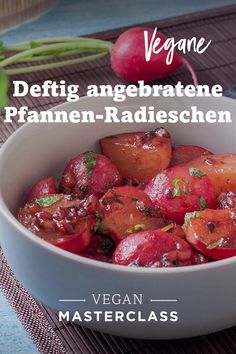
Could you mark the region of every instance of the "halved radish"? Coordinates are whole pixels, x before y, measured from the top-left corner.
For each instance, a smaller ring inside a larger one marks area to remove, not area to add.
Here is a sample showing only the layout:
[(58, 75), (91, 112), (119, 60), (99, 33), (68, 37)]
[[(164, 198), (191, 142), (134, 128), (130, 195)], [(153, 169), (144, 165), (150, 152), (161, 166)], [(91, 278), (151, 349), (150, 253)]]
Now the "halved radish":
[(203, 155), (209, 155), (213, 154), (209, 151), (199, 146), (193, 145), (180, 145), (182, 146), (177, 146), (173, 148), (172, 155), (171, 166), (174, 166), (179, 165), (183, 163), (186, 163), (194, 159)]
[(216, 208), (216, 200), (213, 192), (213, 188), (209, 179), (201, 170), (185, 167), (177, 166), (166, 170), (159, 174), (150, 181), (144, 190), (150, 198), (155, 206), (160, 207), (163, 213), (166, 218), (174, 221), (178, 224), (182, 225), (184, 221), (184, 217), (187, 212), (202, 210), (206, 208)]
[(183, 164), (183, 166), (187, 166), (189, 167), (196, 168), (204, 172), (210, 179), (214, 189), (215, 194), (217, 197), (223, 192), (228, 192), (230, 191), (236, 193), (236, 154), (221, 154), (217, 155), (212, 155), (202, 156), (190, 161), (190, 162)]
[(75, 234), (65, 235), (58, 237), (58, 240), (53, 244), (56, 246), (63, 249), (76, 254), (80, 254), (83, 251), (89, 246), (91, 239), (92, 230), (93, 230), (95, 224), (95, 220), (96, 219), (91, 216), (86, 217), (82, 218), (77, 222), (74, 233)]
[(49, 194), (53, 194), (57, 193), (55, 184), (55, 180), (53, 176), (51, 176), (43, 179), (36, 183), (31, 189), (28, 195), (27, 200), (27, 201), (31, 201), (32, 199), (42, 197)]
[(156, 209), (147, 195), (141, 190), (132, 186), (125, 186), (121, 187), (116, 187), (107, 192), (100, 200), (102, 215), (101, 223), (98, 231), (103, 234), (109, 234), (117, 243), (132, 233), (144, 230), (158, 229), (164, 226), (165, 222), (159, 210)]
[(203, 211), (187, 214), (185, 224), (186, 238), (191, 245), (208, 257), (216, 260), (236, 256), (236, 209), (214, 210), (207, 209)]
[(169, 166), (172, 154), (171, 138), (167, 130), (160, 128), (150, 132), (139, 132), (119, 134), (101, 139), (100, 142), (102, 153), (111, 159), (114, 163), (123, 177), (134, 182), (140, 183), (141, 182), (147, 183), (152, 178), (159, 172)]
[(59, 187), (62, 192), (66, 194), (76, 194), (79, 198), (83, 198), (93, 194), (98, 197), (101, 197), (106, 191), (114, 186), (122, 185), (122, 178), (116, 167), (112, 161), (105, 156), (90, 151), (79, 155), (73, 159), (67, 164), (63, 174), (60, 181)]
[(157, 230), (146, 231), (130, 235), (118, 244), (113, 256), (113, 263), (121, 265), (141, 267), (152, 267), (156, 268), (163, 267), (169, 267), (191, 265), (195, 263), (193, 251), (187, 242), (177, 236)]

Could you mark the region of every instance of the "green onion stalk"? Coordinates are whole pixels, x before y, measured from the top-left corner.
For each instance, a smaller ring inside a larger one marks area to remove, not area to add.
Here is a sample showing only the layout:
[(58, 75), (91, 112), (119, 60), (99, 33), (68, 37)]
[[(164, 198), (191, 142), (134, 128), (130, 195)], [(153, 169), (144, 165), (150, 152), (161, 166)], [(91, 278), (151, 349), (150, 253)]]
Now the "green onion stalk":
[[(8, 103), (8, 98), (7, 94), (9, 85), (9, 78), (11, 75), (15, 75), (63, 67), (70, 65), (74, 65), (99, 59), (108, 55), (111, 51), (113, 44), (112, 42), (97, 39), (81, 37), (60, 37), (56, 38), (39, 39), (32, 41), (24, 42), (13, 45), (5, 46), (2, 42), (0, 45), (0, 110)], [(17, 64), (27, 64), (26, 66), (14, 67)], [(53, 61), (48, 63), (51, 59)]]

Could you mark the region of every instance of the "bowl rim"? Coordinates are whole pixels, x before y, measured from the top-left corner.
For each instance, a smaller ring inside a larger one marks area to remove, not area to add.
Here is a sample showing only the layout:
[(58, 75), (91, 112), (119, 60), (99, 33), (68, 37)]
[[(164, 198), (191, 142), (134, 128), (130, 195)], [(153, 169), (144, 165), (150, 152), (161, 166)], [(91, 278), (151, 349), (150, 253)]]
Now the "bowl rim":
[[(67, 251), (55, 246), (44, 240), (38, 237), (22, 225), (12, 213), (11, 213), (3, 199), (0, 190), (0, 216), (6, 219), (12, 227), (14, 227), (21, 236), (19, 237), (24, 237), (41, 248), (53, 254), (79, 264), (87, 265), (87, 266), (110, 271), (118, 271), (122, 273), (148, 274), (152, 275), (177, 274), (206, 271), (204, 270), (212, 270), (236, 263), (236, 256), (203, 264), (184, 266), (169, 268), (159, 268), (137, 267), (132, 267), (119, 265), (100, 261), (81, 256)], [(9, 136), (0, 149), (0, 162), (5, 153), (12, 141), (18, 135), (30, 125), (33, 124), (28, 122), (21, 126)], [(52, 111), (75, 103), (77, 102), (65, 102), (51, 108)], [(82, 96), (79, 101), (94, 99), (94, 97)], [(232, 102), (233, 100), (227, 97), (223, 96), (219, 98), (229, 100)], [(95, 98), (100, 99), (101, 97)]]

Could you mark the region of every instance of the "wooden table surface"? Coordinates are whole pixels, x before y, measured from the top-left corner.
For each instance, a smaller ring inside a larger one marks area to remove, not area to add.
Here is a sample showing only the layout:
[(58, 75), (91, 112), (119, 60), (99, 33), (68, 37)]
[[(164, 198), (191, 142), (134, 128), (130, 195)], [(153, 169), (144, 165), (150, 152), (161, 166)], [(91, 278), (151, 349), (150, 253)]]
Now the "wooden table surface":
[[(158, 0), (125, 0), (121, 1), (109, 0), (62, 0), (56, 8), (35, 21), (23, 25), (19, 28), (9, 31), (0, 35), (1, 40), (7, 43), (12, 43), (32, 39), (53, 36), (68, 36), (84, 34), (102, 31), (108, 29), (118, 27), (165, 18), (182, 14), (226, 5), (235, 4), (236, 0), (214, 0), (216, 1), (194, 0), (190, 1), (186, 0), (170, 0), (166, 1)], [(38, 352), (27, 333), (26, 333), (14, 312), (2, 294), (0, 292), (0, 354), (22, 353), (23, 354), (33, 354)]]

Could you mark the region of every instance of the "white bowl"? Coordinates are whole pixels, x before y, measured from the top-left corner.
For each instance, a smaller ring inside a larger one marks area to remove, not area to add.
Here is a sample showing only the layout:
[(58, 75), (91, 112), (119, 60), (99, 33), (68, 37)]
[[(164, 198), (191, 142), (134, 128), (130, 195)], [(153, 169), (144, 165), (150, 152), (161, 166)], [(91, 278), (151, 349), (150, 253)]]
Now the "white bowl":
[[(21, 128), (9, 138), (0, 151), (0, 214), (1, 244), (10, 266), (19, 280), (29, 292), (41, 302), (58, 311), (70, 311), (71, 316), (77, 310), (81, 314), (85, 311), (121, 311), (125, 313), (134, 311), (136, 317), (138, 311), (142, 311), (142, 318), (147, 318), (150, 311), (178, 311), (178, 322), (145, 322), (139, 321), (109, 322), (104, 320), (88, 322), (81, 324), (93, 329), (117, 335), (140, 338), (162, 339), (181, 338), (207, 334), (236, 325), (236, 308), (235, 304), (236, 288), (235, 276), (236, 272), (236, 257), (203, 265), (166, 269), (151, 269), (123, 267), (90, 260), (59, 249), (40, 239), (27, 230), (15, 219), (14, 214), (29, 187), (42, 177), (50, 174), (59, 175), (66, 161), (80, 152), (98, 148), (98, 138), (119, 132), (154, 129), (158, 124), (105, 124), (99, 121), (95, 124), (28, 124)], [(167, 124), (175, 143), (184, 144), (198, 144), (216, 152), (235, 152), (235, 137), (236, 119), (232, 124)], [(178, 99), (131, 99), (117, 105), (123, 109), (137, 110), (140, 105), (155, 105), (167, 111), (173, 109), (183, 110), (194, 104), (204, 111), (211, 109), (220, 110), (229, 110), (233, 118), (236, 102), (227, 98), (217, 99), (212, 98)], [(134, 304), (107, 305), (95, 304), (91, 294), (124, 294), (142, 294), (143, 300), (142, 305)], [(114, 105), (111, 99), (89, 99), (85, 98), (76, 103), (66, 104), (61, 107), (66, 110), (78, 109), (83, 110), (91, 109), (98, 113), (103, 111), (104, 106)], [(178, 300), (154, 302), (150, 300)], [(58, 301), (60, 300), (87, 300), (85, 301)]]

